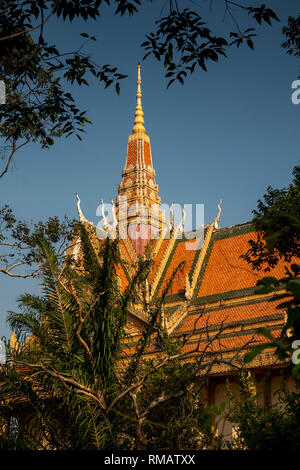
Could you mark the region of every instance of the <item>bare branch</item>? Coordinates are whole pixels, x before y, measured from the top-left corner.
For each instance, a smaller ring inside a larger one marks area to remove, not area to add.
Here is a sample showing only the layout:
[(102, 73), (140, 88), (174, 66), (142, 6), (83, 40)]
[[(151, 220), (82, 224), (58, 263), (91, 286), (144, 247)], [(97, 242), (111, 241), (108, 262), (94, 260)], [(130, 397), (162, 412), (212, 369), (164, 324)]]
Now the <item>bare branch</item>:
[(10, 272), (14, 269), (14, 268), (19, 266), (29, 264), (24, 261), (25, 262), (20, 262), (16, 263), (5, 269), (6, 268), (0, 268), (0, 272), (7, 275), (11, 277), (23, 278), (34, 277), (38, 275), (38, 270), (33, 271), (32, 273), (24, 274), (18, 274)]
[(16, 146), (14, 142), (12, 145), (12, 150), (8, 158), (6, 165), (4, 169), (0, 174), (0, 178), (2, 178), (7, 172), (13, 157), (17, 150), (18, 150), (29, 142), (29, 139), (26, 139), (26, 141), (18, 146)]
[(92, 398), (100, 406), (101, 410), (105, 412), (105, 405), (103, 395), (102, 397), (100, 393), (100, 398), (94, 393), (92, 389), (84, 386), (78, 382), (72, 379), (67, 378), (60, 374), (54, 370), (50, 370), (46, 368), (43, 364), (35, 364), (12, 360), (11, 362), (16, 365), (22, 365), (28, 367), (34, 368), (38, 368), (42, 371), (51, 376), (57, 378), (64, 384), (69, 384), (73, 386), (77, 389), (76, 392), (77, 393), (86, 395)]

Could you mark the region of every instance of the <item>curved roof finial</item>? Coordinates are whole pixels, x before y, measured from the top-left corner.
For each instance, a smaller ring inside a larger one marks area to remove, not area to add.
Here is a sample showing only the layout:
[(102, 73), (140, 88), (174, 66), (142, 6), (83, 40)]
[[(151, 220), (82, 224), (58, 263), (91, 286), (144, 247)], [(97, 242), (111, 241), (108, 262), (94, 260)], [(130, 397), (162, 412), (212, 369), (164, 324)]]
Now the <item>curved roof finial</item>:
[(85, 217), (83, 214), (82, 209), (81, 211), (80, 200), (79, 196), (76, 192), (77, 205), (77, 209), (79, 218), (81, 223), (88, 222), (86, 223), (90, 223)]
[(221, 207), (222, 201), (221, 199), (218, 205), (218, 212), (216, 217), (214, 221), (214, 228), (217, 229), (219, 228), (218, 222), (219, 222), (221, 214)]
[(142, 99), (141, 84), (140, 63), (138, 63), (138, 69), (137, 88), (137, 92), (136, 96), (137, 98), (137, 102), (135, 114), (134, 125), (132, 131), (133, 134), (145, 134), (144, 119), (144, 114), (142, 108), (142, 104), (141, 97)]

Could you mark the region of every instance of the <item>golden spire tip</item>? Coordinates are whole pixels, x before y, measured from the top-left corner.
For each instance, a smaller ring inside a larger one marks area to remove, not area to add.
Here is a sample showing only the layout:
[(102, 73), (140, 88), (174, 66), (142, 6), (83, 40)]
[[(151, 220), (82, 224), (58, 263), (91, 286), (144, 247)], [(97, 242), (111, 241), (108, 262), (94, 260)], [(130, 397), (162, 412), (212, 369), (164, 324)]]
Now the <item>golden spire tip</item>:
[(137, 102), (135, 114), (134, 124), (132, 132), (134, 134), (145, 134), (145, 131), (143, 114), (141, 98), (142, 98), (141, 85), (140, 63), (139, 61), (138, 63), (138, 67), (137, 86), (137, 92), (136, 96), (137, 98)]

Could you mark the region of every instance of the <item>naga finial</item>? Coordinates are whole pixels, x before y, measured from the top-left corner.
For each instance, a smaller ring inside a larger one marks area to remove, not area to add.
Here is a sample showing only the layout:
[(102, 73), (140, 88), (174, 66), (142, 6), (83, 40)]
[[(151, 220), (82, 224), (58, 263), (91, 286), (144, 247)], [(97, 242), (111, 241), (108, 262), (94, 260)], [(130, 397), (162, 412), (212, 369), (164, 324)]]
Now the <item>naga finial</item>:
[(218, 205), (218, 212), (216, 217), (214, 221), (214, 228), (217, 229), (219, 228), (218, 222), (219, 222), (221, 214), (221, 207), (222, 201), (221, 199)]
[(80, 222), (82, 223), (86, 222), (89, 223), (89, 222), (85, 217), (83, 214), (83, 213), (80, 206), (80, 202), (81, 202), (78, 194), (76, 192), (77, 204), (77, 209), (79, 217)]

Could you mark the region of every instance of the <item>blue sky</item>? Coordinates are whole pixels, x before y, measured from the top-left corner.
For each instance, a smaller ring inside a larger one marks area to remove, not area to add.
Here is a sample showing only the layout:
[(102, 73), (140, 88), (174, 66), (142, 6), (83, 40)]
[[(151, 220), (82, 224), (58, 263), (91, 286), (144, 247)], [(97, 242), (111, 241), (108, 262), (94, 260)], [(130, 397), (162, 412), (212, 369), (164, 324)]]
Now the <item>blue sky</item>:
[[(299, 139), (300, 107), (291, 103), (291, 85), (299, 73), (299, 62), (286, 54), (280, 46), (283, 40), (281, 30), (289, 15), (299, 15), (299, 6), (297, 0), (275, 0), (268, 3), (277, 13), (282, 22), (259, 28), (254, 52), (246, 48), (232, 49), (229, 57), (216, 64), (209, 64), (207, 73), (198, 70), (183, 86), (177, 84), (167, 89), (162, 64), (148, 58), (142, 65), (143, 106), (146, 130), (151, 140), (153, 161), (163, 203), (204, 203), (206, 224), (216, 216), (218, 199), (224, 199), (220, 227), (238, 224), (251, 220), (251, 212), (266, 191), (267, 186), (282, 187), (290, 183), (292, 169), (299, 161)], [(121, 172), (125, 163), (127, 140), (132, 128), (136, 98), (136, 67), (138, 61), (142, 61), (143, 51), (140, 47), (145, 35), (154, 29), (153, 22), (160, 15), (162, 2), (155, 1), (144, 7), (142, 12), (131, 18), (115, 17), (106, 6), (100, 20), (87, 24), (80, 21), (59, 26), (53, 17), (46, 26), (46, 34), (58, 43), (61, 49), (72, 50), (81, 44), (79, 33), (84, 31), (97, 36), (97, 42), (89, 45), (87, 49), (100, 64), (108, 63), (116, 66), (129, 77), (121, 83), (121, 93), (118, 97), (113, 89), (104, 90), (103, 86), (91, 80), (90, 87), (74, 88), (74, 94), (82, 109), (86, 109), (94, 125), (88, 126), (82, 143), (75, 138), (58, 140), (51, 150), (42, 150), (35, 144), (18, 153), (14, 166), (0, 183), (0, 204), (8, 203), (20, 219), (44, 220), (53, 215), (76, 217), (75, 192), (80, 194), (84, 215), (97, 224), (96, 208), (102, 198), (107, 202), (116, 197), (118, 184), (121, 180)], [(36, 289), (34, 281), (10, 279), (1, 276), (0, 281), (1, 308), (0, 317), (0, 335), (9, 333), (5, 323), (6, 311), (16, 309), (15, 298), (23, 292)], [(220, 31), (233, 28), (231, 20), (224, 17), (217, 7), (210, 10), (208, 1), (197, 0), (206, 16)], [(187, 7), (196, 6), (190, 1), (185, 1)], [(246, 28), (250, 23), (240, 22)]]

